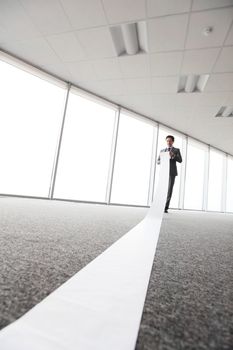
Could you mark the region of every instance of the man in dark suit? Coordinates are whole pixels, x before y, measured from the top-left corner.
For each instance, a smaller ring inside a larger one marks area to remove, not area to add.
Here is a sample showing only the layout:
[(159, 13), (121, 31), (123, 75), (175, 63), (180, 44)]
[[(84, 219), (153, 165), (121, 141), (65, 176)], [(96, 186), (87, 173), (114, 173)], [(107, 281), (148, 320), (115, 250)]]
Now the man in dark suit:
[[(174, 139), (175, 141), (174, 136), (170, 135), (169, 134), (166, 138), (167, 146), (166, 148), (161, 150), (161, 152), (169, 152), (170, 154), (170, 172), (168, 190), (166, 203), (164, 211), (166, 213), (168, 213), (169, 206), (172, 195), (174, 183), (175, 183), (175, 178), (177, 175), (177, 169), (176, 162), (182, 163), (182, 159), (180, 151), (178, 148), (173, 147)], [(159, 155), (157, 162), (157, 164), (160, 164), (160, 157)]]

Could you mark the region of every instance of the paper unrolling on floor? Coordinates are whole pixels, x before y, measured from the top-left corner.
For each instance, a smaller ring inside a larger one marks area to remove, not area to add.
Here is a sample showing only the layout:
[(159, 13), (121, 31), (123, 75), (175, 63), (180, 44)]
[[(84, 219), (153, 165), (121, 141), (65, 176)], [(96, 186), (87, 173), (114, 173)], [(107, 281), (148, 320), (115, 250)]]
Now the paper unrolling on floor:
[(169, 155), (166, 151), (160, 154), (161, 159), (159, 183), (156, 189), (153, 203), (144, 219), (120, 239), (80, 271), (19, 319), (0, 331), (0, 350), (100, 350), (133, 350), (135, 347), (155, 252), (158, 239), (167, 195), (169, 171)]

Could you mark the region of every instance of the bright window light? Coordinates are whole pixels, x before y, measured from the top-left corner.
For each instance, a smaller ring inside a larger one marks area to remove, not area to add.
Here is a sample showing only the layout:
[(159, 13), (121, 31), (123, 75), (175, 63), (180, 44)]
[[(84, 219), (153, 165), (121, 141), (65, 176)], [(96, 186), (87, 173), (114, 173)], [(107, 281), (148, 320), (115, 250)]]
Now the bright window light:
[(66, 92), (64, 88), (59, 87), (0, 60), (0, 94), (1, 98), (0, 111), (0, 162), (1, 166), (0, 177), (0, 193), (22, 195), (48, 197), (53, 164), (63, 113)]
[(217, 211), (221, 211), (222, 186), (223, 176), (223, 166), (224, 154), (215, 150), (211, 149), (210, 152), (209, 178), (208, 193), (208, 210)]
[(153, 133), (153, 127), (151, 124), (147, 123), (121, 112), (117, 146), (116, 158), (114, 172), (111, 202), (118, 203), (140, 205), (147, 205), (147, 204), (151, 164)]
[(186, 174), (185, 191), (184, 208), (187, 209), (202, 210), (203, 204), (204, 178), (205, 174), (205, 164), (206, 158), (208, 151), (208, 146), (195, 141), (189, 138), (188, 140), (187, 157)]
[(229, 212), (233, 212), (233, 157), (229, 156), (228, 155), (227, 168), (227, 194), (226, 211)]
[(116, 111), (113, 109), (92, 101), (79, 95), (75, 89), (71, 89), (68, 104), (58, 168), (54, 197), (58, 198), (78, 200), (93, 201), (104, 202), (106, 193), (113, 133)]

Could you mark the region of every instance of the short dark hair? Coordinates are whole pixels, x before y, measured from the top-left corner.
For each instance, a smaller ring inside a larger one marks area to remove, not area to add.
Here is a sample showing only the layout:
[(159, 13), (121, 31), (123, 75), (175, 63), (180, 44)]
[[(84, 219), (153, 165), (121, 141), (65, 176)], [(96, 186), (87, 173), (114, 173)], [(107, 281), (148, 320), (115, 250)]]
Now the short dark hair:
[(169, 138), (171, 138), (174, 143), (175, 138), (173, 137), (175, 136), (169, 135), (167, 137), (166, 135), (166, 140)]

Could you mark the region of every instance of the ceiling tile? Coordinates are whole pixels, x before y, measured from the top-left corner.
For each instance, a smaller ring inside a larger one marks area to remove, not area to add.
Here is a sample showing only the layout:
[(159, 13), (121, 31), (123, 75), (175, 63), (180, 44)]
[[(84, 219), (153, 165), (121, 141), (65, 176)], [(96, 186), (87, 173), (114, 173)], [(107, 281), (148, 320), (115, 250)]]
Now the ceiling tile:
[(192, 10), (195, 11), (199, 11), (213, 8), (217, 8), (232, 5), (233, 3), (233, 1), (231, 0), (193, 0)]
[(102, 0), (104, 7), (108, 20), (109, 23), (118, 23), (123, 22), (142, 19), (146, 17), (145, 8), (145, 0)]
[(183, 52), (179, 51), (180, 52), (176, 52), (158, 53), (150, 54), (150, 58), (151, 72), (152, 76), (174, 75), (178, 75), (180, 71), (181, 64), (183, 55)]
[(226, 106), (229, 105), (233, 105), (233, 92), (232, 92), (228, 94), (226, 100), (224, 101)]
[(0, 25), (1, 29), (0, 34), (0, 42), (3, 43), (9, 41), (24, 40), (33, 38), (41, 36), (41, 33), (37, 30), (35, 26), (26, 13), (24, 9), (17, 0), (13, 0), (11, 1), (0, 1)]
[(18, 57), (23, 59), (28, 62), (38, 66), (41, 66), (47, 64), (58, 64), (60, 63), (59, 59), (49, 45), (45, 39), (41, 38), (36, 38), (36, 39), (20, 41), (16, 42), (10, 42), (1, 46), (1, 47), (10, 53), (14, 54)]
[[(188, 35), (187, 37), (186, 48), (201, 48), (208, 47), (221, 46), (223, 43), (232, 21), (233, 17), (233, 8), (228, 8), (224, 9), (219, 9), (210, 11), (206, 11), (194, 13), (191, 14)], [(213, 31), (207, 36), (203, 35), (203, 30), (207, 27), (213, 27)]]
[(179, 121), (179, 124), (181, 121), (181, 123), (188, 119), (188, 118), (192, 116), (193, 110), (194, 109), (189, 107), (191, 106), (185, 105), (175, 104), (174, 106), (174, 110), (176, 118), (178, 118), (179, 115), (181, 117)]
[(122, 72), (124, 78), (133, 78), (148, 77), (150, 73), (149, 66), (149, 58), (147, 54), (138, 54), (140, 55), (128, 56), (123, 56), (119, 57), (119, 60), (120, 68)]
[(75, 80), (76, 82), (85, 81), (92, 81), (97, 80), (97, 78), (92, 62), (86, 61), (81, 61), (79, 62), (66, 63), (65, 66), (67, 70), (68, 70), (72, 78), (72, 80)]
[(205, 92), (212, 91), (229, 91), (233, 90), (233, 73), (223, 73), (219, 74), (212, 74), (209, 79), (207, 83), (205, 88)]
[(124, 106), (129, 108), (138, 113), (140, 113), (144, 115), (148, 115), (150, 114), (152, 109), (151, 102), (151, 95), (149, 94), (127, 94), (123, 96), (121, 96), (121, 104), (122, 102)]
[(177, 1), (171, 0), (162, 0), (164, 1), (158, 0), (147, 0), (147, 11), (148, 17), (154, 17), (181, 13), (188, 12), (190, 9), (191, 4), (191, 0), (175, 0)]
[(188, 15), (184, 14), (185, 15), (177, 15), (159, 18), (148, 20), (149, 52), (161, 51), (178, 50), (184, 48), (184, 44), (186, 31), (188, 20)]
[(185, 51), (182, 66), (181, 72), (185, 74), (199, 74), (212, 72), (211, 71), (216, 61), (218, 55), (220, 51), (220, 48), (211, 48), (209, 49), (205, 49), (193, 50)]
[(77, 31), (76, 34), (79, 41), (87, 54), (89, 58), (100, 58), (115, 57), (116, 55), (111, 36), (108, 28), (106, 27), (99, 27), (101, 28), (90, 29)]
[(177, 92), (178, 81), (178, 77), (177, 76), (175, 77), (153, 77), (152, 80), (152, 93), (173, 93)]
[(226, 40), (225, 45), (233, 45), (233, 24), (231, 28), (231, 29), (228, 35)]
[(174, 112), (174, 106), (172, 105), (167, 105), (161, 106), (157, 105), (152, 107), (151, 115), (156, 121), (160, 121), (162, 123), (172, 126), (172, 123), (170, 122), (174, 121), (174, 116), (173, 118)]
[(102, 5), (101, 0), (60, 0), (67, 15), (74, 29), (79, 29), (91, 27), (95, 27), (107, 24), (107, 22)]
[(85, 56), (84, 51), (82, 47), (78, 42), (76, 35), (72, 32), (68, 32), (70, 33), (65, 33), (57, 35), (55, 35), (47, 37), (47, 39), (50, 45), (63, 62), (72, 62), (80, 60), (85, 58)]
[(152, 105), (155, 106), (173, 105), (175, 105), (174, 104), (176, 97), (177, 94), (175, 93), (168, 93), (170, 94), (162, 93), (152, 93)]
[(229, 47), (224, 47), (218, 59), (214, 68), (214, 72), (233, 72), (233, 46)]
[(186, 105), (175, 104), (173, 108), (174, 109), (173, 120), (174, 127), (182, 131), (183, 129), (185, 133), (186, 132), (189, 130), (190, 125), (193, 125), (193, 123), (191, 123), (191, 121), (193, 114), (193, 108), (190, 108), (190, 106)]
[(226, 100), (226, 99), (229, 94), (229, 92), (205, 92), (207, 93), (202, 93), (200, 94), (200, 98), (199, 105), (223, 105)]
[(190, 108), (190, 109), (197, 105), (200, 101), (201, 97), (201, 94), (197, 92), (198, 93), (189, 93), (191, 94), (185, 93), (177, 93), (175, 98), (174, 101), (175, 105), (185, 106), (189, 106)]
[(67, 18), (59, 1), (57, 0), (43, 0), (39, 1), (23, 0), (19, 0), (24, 7), (29, 16), (33, 22), (42, 34), (47, 35), (68, 31), (72, 29), (70, 24)]
[(120, 104), (121, 102), (121, 105), (123, 100), (125, 96), (126, 95), (112, 94), (108, 93), (110, 94), (105, 95), (106, 99), (107, 99), (111, 102), (116, 104)]
[(120, 68), (119, 63), (117, 58), (109, 58), (111, 59), (106, 59), (93, 61), (93, 64), (97, 78), (101, 80), (108, 79), (120, 79), (122, 78), (122, 74)]
[(206, 117), (211, 116), (209, 117), (214, 117), (217, 112), (218, 112), (219, 108), (219, 106), (217, 105), (214, 106), (214, 105), (209, 106), (197, 105), (194, 110), (194, 114), (197, 115), (198, 115), (199, 118), (203, 116), (206, 118)]
[(136, 79), (125, 79), (124, 82), (127, 94), (143, 94), (150, 93), (150, 79), (148, 78), (140, 78)]
[(80, 86), (82, 85), (85, 89), (95, 92), (98, 96), (98, 94), (102, 96), (113, 95), (113, 94), (117, 95), (121, 95), (125, 93), (125, 86), (123, 80), (119, 80), (121, 79), (117, 80), (109, 80), (97, 81), (93, 82), (93, 81), (81, 83)]
[(59, 78), (63, 79), (65, 81), (69, 81), (71, 80), (71, 76), (69, 72), (66, 67), (62, 64), (52, 64), (47, 65), (43, 65), (42, 68), (46, 71), (58, 77)]

